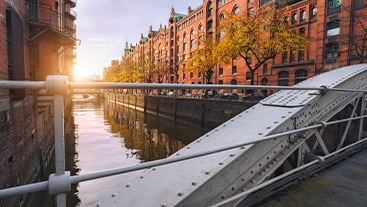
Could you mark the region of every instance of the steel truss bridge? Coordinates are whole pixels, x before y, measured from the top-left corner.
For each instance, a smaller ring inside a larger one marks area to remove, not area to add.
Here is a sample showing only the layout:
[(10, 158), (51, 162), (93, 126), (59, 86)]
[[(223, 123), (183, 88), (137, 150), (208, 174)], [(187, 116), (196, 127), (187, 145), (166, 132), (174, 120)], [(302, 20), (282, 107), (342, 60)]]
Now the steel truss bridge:
[[(70, 190), (71, 184), (134, 171), (138, 171), (136, 178), (132, 178), (116, 192), (111, 192), (111, 197), (102, 199), (96, 206), (244, 206), (251, 205), (293, 182), (308, 176), (364, 148), (367, 142), (364, 124), (366, 104), (367, 80), (367, 64), (360, 64), (337, 69), (316, 76), (291, 87), (234, 85), (183, 85), (161, 84), (99, 83), (87, 82), (83, 83), (69, 82), (65, 76), (50, 76), (43, 82), (17, 81), (0, 81), (0, 89), (20, 89), (24, 88), (40, 90), (46, 95), (53, 97), (55, 120), (55, 140), (56, 170), (47, 181), (0, 190), (0, 197), (4, 197), (45, 190), (56, 197), (58, 207), (66, 206), (65, 193)], [(166, 159), (85, 174), (71, 176), (69, 171), (65, 171), (64, 156), (63, 97), (72, 89), (217, 89), (219, 88), (240, 89), (263, 89), (279, 90), (278, 92), (262, 100), (257, 104), (220, 125)]]

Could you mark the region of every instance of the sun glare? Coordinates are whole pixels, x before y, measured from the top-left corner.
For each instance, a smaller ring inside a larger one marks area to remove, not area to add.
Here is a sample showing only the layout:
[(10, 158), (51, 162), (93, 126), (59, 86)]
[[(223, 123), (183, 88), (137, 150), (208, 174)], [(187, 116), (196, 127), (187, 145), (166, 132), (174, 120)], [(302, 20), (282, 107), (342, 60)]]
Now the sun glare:
[(77, 64), (74, 65), (74, 69), (73, 76), (75, 81), (80, 81), (87, 78), (89, 75), (87, 71), (86, 71), (81, 68), (79, 68)]

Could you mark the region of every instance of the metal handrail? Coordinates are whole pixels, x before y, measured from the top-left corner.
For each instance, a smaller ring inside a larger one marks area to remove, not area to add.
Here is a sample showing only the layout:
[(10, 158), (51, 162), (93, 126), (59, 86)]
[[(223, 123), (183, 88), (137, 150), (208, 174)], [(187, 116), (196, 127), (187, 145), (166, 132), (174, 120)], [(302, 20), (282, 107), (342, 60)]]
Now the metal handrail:
[[(307, 87), (285, 86), (270, 86), (248, 85), (232, 85), (210, 84), (175, 84), (141, 83), (129, 83), (121, 82), (117, 83), (107, 82), (68, 82), (69, 89), (241, 89), (254, 90), (258, 89), (263, 90), (301, 90), (320, 91), (321, 94), (327, 91), (352, 92), (360, 92), (367, 93), (367, 90), (350, 89), (338, 88), (329, 88), (325, 86), (315, 87)], [(26, 88), (33, 89), (40, 89), (45, 88), (46, 84), (45, 81), (16, 81), (0, 80), (0, 89), (22, 89)]]
[(271, 179), (263, 182), (256, 186), (243, 192), (239, 193), (220, 202), (210, 206), (211, 207), (218, 207), (245, 197), (246, 196), (259, 190), (272, 184), (300, 171), (310, 167), (319, 163), (323, 162), (327, 159), (335, 155), (345, 151), (354, 147), (358, 145), (363, 144), (367, 141), (367, 137), (364, 138), (354, 143), (342, 148), (324, 156), (319, 156), (314, 160), (301, 166), (291, 170)]
[[(318, 123), (313, 125), (267, 136), (260, 140), (245, 141), (234, 145), (219, 147), (213, 150), (208, 150), (201, 152), (188, 155), (181, 155), (177, 154), (168, 158), (144, 163), (136, 165), (105, 170), (86, 174), (70, 176), (70, 172), (65, 172), (64, 160), (65, 158), (64, 149), (63, 108), (63, 95), (67, 93), (70, 89), (216, 89), (220, 88), (225, 89), (252, 89), (303, 90), (318, 91), (322, 94), (328, 91), (357, 92), (361, 92), (366, 93), (367, 91), (362, 90), (335, 88), (328, 88), (324, 86), (318, 87), (257, 86), (239, 85), (216, 85), (190, 84), (186, 85), (180, 84), (149, 84), (92, 82), (68, 82), (66, 76), (50, 76), (44, 81), (16, 81), (0, 80), (0, 89), (45, 89), (48, 94), (54, 95), (55, 141), (55, 149), (56, 171), (55, 175), (51, 175), (48, 181), (39, 182), (0, 190), (0, 198), (10, 196), (35, 192), (43, 190), (48, 190), (50, 194), (56, 194), (57, 202), (58, 206), (65, 206), (65, 192), (69, 191), (71, 184), (75, 184), (81, 182), (100, 178), (149, 168), (212, 154), (241, 147), (292, 134), (324, 127), (334, 124), (360, 119), (367, 118), (367, 115), (334, 121)], [(300, 168), (301, 169), (309, 165), (317, 163), (319, 161), (314, 161)], [(324, 158), (331, 156), (327, 155)], [(357, 145), (360, 141), (355, 143)]]
[[(275, 134), (266, 136), (261, 140), (246, 141), (238, 144), (228, 146), (218, 147), (217, 149), (200, 152), (187, 155), (176, 155), (176, 157), (170, 157), (163, 159), (152, 161), (131, 166), (115, 168), (107, 170), (93, 172), (80, 175), (75, 175), (70, 177), (70, 184), (74, 184), (95, 179), (136, 171), (159, 166), (195, 158), (234, 149), (243, 147), (251, 144), (255, 144), (261, 142), (305, 131), (316, 129), (327, 126), (359, 119), (367, 118), (367, 115), (361, 116), (334, 121), (321, 123), (310, 126), (292, 130), (285, 132)], [(22, 194), (35, 192), (48, 189), (49, 185), (48, 181), (41, 182), (3, 189), (0, 190), (0, 198), (3, 197), (12, 196)], [(330, 154), (324, 156), (320, 156), (320, 158), (328, 158), (333, 155), (345, 150), (358, 144), (367, 141), (367, 137), (355, 143), (334, 152)], [(297, 168), (292, 171), (293, 172), (297, 171)], [(241, 194), (247, 195), (245, 192)], [(301, 170), (305, 167), (300, 167)], [(312, 164), (316, 164), (313, 161)], [(309, 163), (306, 164), (308, 167)]]

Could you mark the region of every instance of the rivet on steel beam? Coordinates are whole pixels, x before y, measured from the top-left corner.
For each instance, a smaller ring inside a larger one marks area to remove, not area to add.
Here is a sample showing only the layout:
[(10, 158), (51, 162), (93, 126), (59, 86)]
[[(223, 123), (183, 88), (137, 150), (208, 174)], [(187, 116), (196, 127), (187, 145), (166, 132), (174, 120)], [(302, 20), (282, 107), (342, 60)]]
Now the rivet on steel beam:
[(223, 165), (223, 162), (220, 162), (219, 165)]
[(102, 203), (101, 202), (97, 203), (96, 207), (97, 206), (98, 207), (102, 206)]
[(221, 199), (223, 199), (227, 196), (224, 194), (223, 194), (221, 195)]
[(205, 174), (208, 175), (210, 174), (210, 171), (206, 171)]
[(234, 157), (236, 155), (232, 153), (231, 155), (230, 153), (230, 157)]
[(111, 197), (115, 197), (116, 195), (116, 193), (113, 193), (111, 196)]
[(140, 179), (143, 179), (144, 177), (145, 176), (140, 176)]
[(184, 193), (180, 192), (179, 191), (178, 196), (183, 196), (183, 194)]
[(177, 153), (176, 152), (176, 156), (179, 156), (181, 154)]
[(246, 149), (246, 147), (245, 146), (241, 146), (240, 149)]
[(162, 205), (161, 203), (161, 207), (167, 207), (167, 204), (163, 203)]
[(192, 181), (192, 186), (198, 185), (196, 184), (198, 183), (194, 181), (193, 183)]
[(126, 188), (129, 188), (130, 186), (130, 184), (128, 184), (127, 183)]

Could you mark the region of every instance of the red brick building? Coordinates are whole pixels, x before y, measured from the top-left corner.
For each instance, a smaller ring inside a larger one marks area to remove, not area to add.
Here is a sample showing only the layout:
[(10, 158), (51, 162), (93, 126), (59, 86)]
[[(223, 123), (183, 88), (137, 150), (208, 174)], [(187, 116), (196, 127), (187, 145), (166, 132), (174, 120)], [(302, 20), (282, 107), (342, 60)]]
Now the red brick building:
[[(44, 81), (47, 75), (71, 75), (74, 56), (73, 52), (75, 41), (76, 27), (74, 21), (77, 14), (71, 9), (76, 6), (76, 0), (21, 0), (17, 1), (9, 0), (1, 0), (0, 7), (0, 80), (29, 80)], [(0, 189), (27, 183), (33, 182), (38, 175), (42, 175), (42, 170), (48, 161), (53, 149), (54, 130), (53, 125), (53, 108), (52, 101), (46, 101), (34, 90), (0, 90), (0, 185)], [(21, 206), (25, 200), (24, 196), (11, 197), (13, 198), (0, 199), (0, 206)]]
[[(218, 31), (219, 19), (224, 11), (234, 13), (244, 12), (249, 13), (269, 2), (274, 2), (287, 5), (288, 22), (298, 33), (307, 35), (312, 43), (306, 51), (291, 51), (277, 56), (274, 60), (270, 60), (255, 72), (255, 85), (292, 85), (320, 73), (350, 64), (356, 64), (361, 61), (353, 45), (355, 43), (360, 46), (366, 43), (362, 40), (365, 32), (363, 28), (367, 26), (367, 2), (362, 0), (347, 1), (337, 0), (326, 0), (322, 1), (308, 0), (203, 0), (203, 4), (194, 10), (188, 7), (187, 14), (176, 13), (172, 7), (168, 24), (157, 31), (150, 30), (147, 38), (142, 35), (140, 43), (125, 49), (125, 57), (136, 60), (144, 54), (154, 54), (155, 63), (166, 69), (163, 82), (189, 84), (205, 83), (204, 75), (199, 72), (185, 72), (184, 68), (187, 60), (198, 47), (199, 39), (207, 35), (212, 35), (219, 40), (221, 35)], [(229, 65), (216, 65), (214, 69), (213, 84), (250, 84), (250, 74), (243, 59), (233, 60)]]

